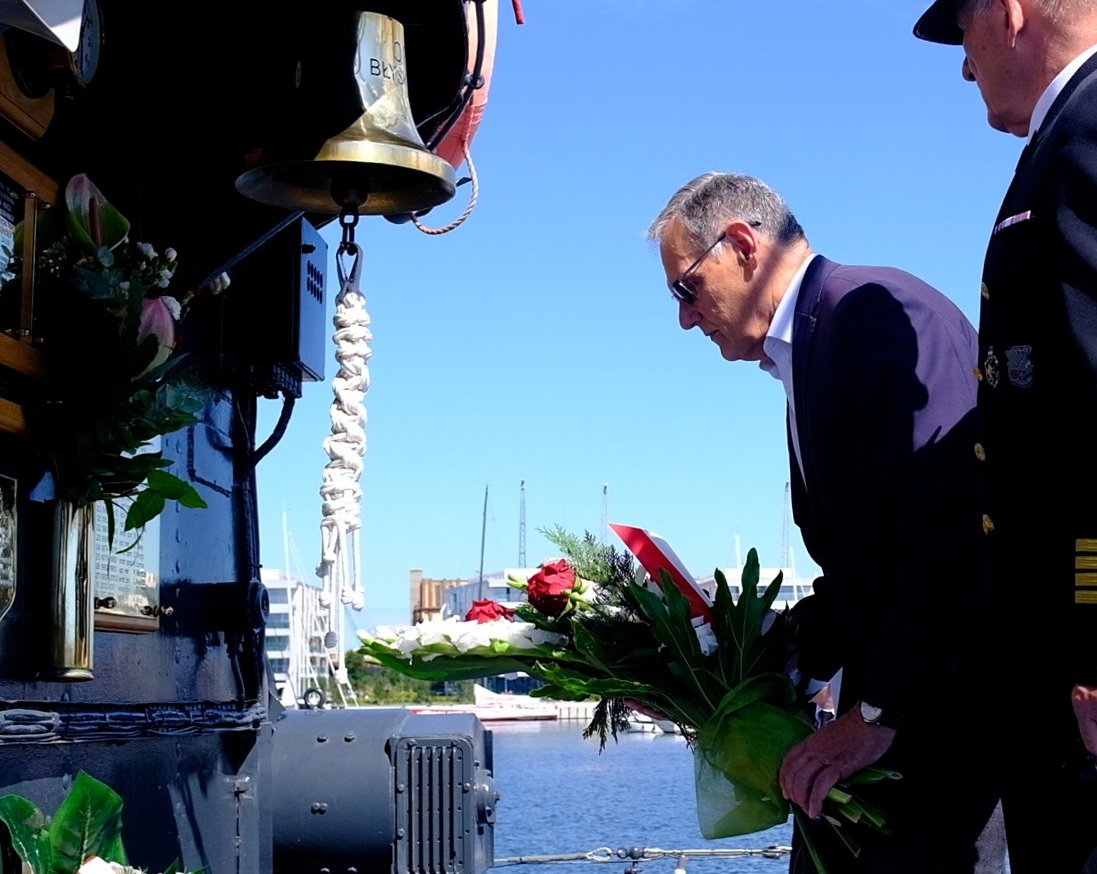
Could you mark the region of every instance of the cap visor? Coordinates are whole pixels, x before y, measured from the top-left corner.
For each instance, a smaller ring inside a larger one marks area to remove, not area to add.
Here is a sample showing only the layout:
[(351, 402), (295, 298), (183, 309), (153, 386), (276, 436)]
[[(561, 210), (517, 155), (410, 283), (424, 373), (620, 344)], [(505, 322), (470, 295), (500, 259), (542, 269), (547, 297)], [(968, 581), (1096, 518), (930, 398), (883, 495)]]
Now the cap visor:
[(931, 42), (952, 45), (961, 45), (963, 41), (963, 32), (956, 22), (956, 8), (954, 0), (937, 0), (919, 19), (915, 25), (913, 32), (916, 37)]

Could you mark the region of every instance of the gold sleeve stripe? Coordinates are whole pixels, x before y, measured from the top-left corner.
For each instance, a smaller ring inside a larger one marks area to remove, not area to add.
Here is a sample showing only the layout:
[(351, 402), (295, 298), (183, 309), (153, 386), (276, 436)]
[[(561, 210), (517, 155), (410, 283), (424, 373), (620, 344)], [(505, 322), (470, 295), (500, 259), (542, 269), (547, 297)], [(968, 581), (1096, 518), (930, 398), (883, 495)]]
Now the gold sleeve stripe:
[(1097, 570), (1097, 555), (1090, 556), (1088, 555), (1077, 555), (1075, 564), (1076, 570)]
[(1083, 588), (1097, 588), (1097, 573), (1077, 573), (1075, 583), (1076, 587)]
[(1097, 605), (1097, 591), (1076, 591), (1075, 598), (1075, 604), (1078, 605), (1088, 604), (1093, 605)]
[(1097, 552), (1097, 539), (1089, 538), (1080, 538), (1076, 540), (1076, 552)]

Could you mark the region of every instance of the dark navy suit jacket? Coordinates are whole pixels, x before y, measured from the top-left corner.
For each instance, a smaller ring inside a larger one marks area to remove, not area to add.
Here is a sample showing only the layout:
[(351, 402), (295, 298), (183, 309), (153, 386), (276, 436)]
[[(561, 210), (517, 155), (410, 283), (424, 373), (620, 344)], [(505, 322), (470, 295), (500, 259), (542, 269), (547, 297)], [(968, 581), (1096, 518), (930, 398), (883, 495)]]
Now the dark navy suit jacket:
[(980, 319), (980, 439), (985, 445), (986, 514), (994, 526), (986, 538), (992, 555), (996, 603), (1007, 611), (1001, 622), (1004, 641), (1025, 643), (1004, 648), (1012, 675), (1041, 698), (1031, 704), (1064, 709), (1074, 682), (1097, 685), (1097, 444), (1091, 423), (1097, 404), (1097, 55), (1082, 66), (1055, 100), (1031, 145), (1026, 148), (991, 233), (984, 266)]
[(962, 629), (980, 595), (973, 587), (978, 531), (977, 468), (974, 433), (976, 331), (960, 310), (941, 293), (910, 274), (893, 268), (842, 266), (817, 256), (806, 271), (798, 299), (793, 332), (793, 380), (803, 477), (790, 444), (793, 514), (810, 554), (823, 572), (799, 612), (803, 635), (802, 668), (824, 680), (838, 664), (844, 667), (840, 710), (862, 698), (884, 709), (886, 722), (899, 721), (910, 710), (925, 707), (952, 667)]

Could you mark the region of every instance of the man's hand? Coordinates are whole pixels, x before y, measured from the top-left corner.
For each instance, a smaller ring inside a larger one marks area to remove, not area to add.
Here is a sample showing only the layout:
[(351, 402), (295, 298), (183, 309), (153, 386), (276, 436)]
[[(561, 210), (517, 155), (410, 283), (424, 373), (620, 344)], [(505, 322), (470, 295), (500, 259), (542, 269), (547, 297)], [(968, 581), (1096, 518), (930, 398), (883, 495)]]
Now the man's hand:
[(1072, 689), (1072, 704), (1083, 742), (1088, 752), (1097, 756), (1097, 687), (1077, 685)]
[[(828, 792), (839, 781), (878, 761), (890, 747), (895, 737), (895, 730), (884, 726), (870, 725), (864, 722), (855, 710), (846, 713), (817, 731), (789, 750), (782, 763), (778, 779), (783, 795), (791, 802), (799, 806), (813, 819), (821, 815), (823, 802)], [(1097, 695), (1093, 703), (1097, 709)]]

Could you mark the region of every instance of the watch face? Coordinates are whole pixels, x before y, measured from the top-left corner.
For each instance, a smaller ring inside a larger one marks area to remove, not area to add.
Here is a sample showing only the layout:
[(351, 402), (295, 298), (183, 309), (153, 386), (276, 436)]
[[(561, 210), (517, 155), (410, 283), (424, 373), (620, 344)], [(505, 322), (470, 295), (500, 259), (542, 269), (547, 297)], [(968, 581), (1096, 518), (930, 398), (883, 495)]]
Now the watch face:
[(78, 47), (73, 54), (73, 64), (74, 72), (81, 84), (86, 85), (94, 78), (98, 68), (102, 43), (102, 18), (97, 0), (85, 0), (84, 10)]
[(860, 714), (862, 718), (866, 723), (874, 724), (878, 724), (883, 714), (883, 709), (871, 705), (862, 701), (860, 704)]

